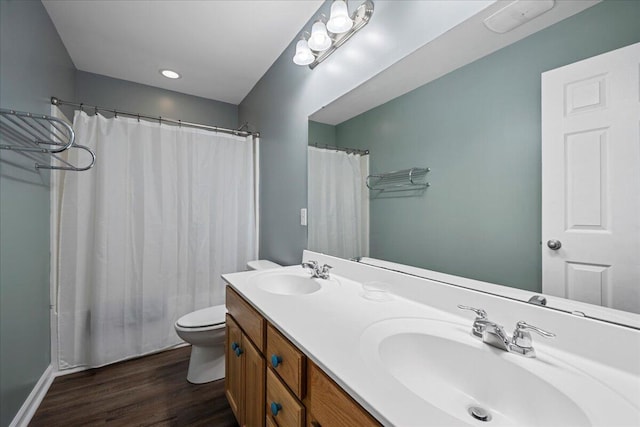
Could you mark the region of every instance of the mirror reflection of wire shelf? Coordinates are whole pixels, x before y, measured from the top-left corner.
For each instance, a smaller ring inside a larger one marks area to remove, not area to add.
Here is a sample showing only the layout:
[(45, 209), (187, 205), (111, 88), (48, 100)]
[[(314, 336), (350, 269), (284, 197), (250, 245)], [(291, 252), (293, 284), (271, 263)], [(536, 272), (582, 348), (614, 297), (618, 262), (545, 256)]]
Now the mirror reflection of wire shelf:
[(426, 181), (430, 168), (412, 168), (378, 174), (372, 174), (367, 177), (366, 182), (367, 187), (373, 191), (385, 192), (398, 191), (409, 191), (424, 190), (430, 186), (430, 183)]
[[(11, 150), (35, 161), (35, 169), (51, 169), (77, 171), (84, 171), (90, 169), (95, 163), (95, 153), (87, 147), (75, 143), (75, 134), (71, 126), (63, 120), (50, 116), (4, 109), (0, 109), (0, 149)], [(86, 151), (89, 155), (89, 164), (82, 166), (76, 166), (66, 161), (64, 153), (72, 148)], [(51, 158), (65, 166), (52, 165)]]

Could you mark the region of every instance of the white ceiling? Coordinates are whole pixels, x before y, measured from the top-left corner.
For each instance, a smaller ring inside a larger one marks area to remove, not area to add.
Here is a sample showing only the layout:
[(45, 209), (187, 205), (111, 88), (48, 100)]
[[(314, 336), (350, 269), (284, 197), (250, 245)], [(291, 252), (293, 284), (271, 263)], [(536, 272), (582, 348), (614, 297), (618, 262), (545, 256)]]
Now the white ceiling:
[[(322, 4), (323, 0), (285, 1), (262, 0), (258, 1), (232, 0), (228, 1), (154, 0), (42, 0), (77, 69), (130, 81), (235, 104), (239, 104)], [(166, 79), (159, 74), (159, 69), (172, 69), (182, 74), (182, 78), (175, 80)]]
[(450, 72), (571, 16), (597, 4), (600, 0), (556, 0), (554, 7), (538, 17), (504, 34), (497, 34), (487, 29), (483, 24), (483, 20), (509, 4), (512, 0), (499, 0), (479, 13), (408, 55), (366, 82), (327, 105), (310, 116), (311, 120), (332, 125), (336, 125), (411, 91)]

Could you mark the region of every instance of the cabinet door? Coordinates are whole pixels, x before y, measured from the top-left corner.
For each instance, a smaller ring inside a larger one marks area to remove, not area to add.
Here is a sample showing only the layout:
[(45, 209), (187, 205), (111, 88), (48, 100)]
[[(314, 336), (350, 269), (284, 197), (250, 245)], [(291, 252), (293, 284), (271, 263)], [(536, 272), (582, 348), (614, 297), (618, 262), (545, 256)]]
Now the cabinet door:
[(264, 406), (265, 398), (265, 370), (266, 364), (261, 354), (251, 342), (246, 335), (243, 336), (244, 364), (244, 421), (240, 424), (249, 427), (264, 426), (265, 422), (265, 410)]
[(242, 331), (230, 315), (226, 315), (226, 342), (225, 361), (226, 365), (225, 394), (232, 410), (241, 425), (243, 421), (243, 410), (244, 406), (243, 397), (243, 386), (244, 380), (243, 375), (242, 364), (243, 358), (241, 353), (244, 349), (242, 347)]
[(307, 410), (310, 414), (308, 421), (309, 426), (336, 427), (350, 426), (367, 427), (381, 426), (378, 422), (345, 392), (341, 388), (313, 363), (309, 362), (307, 369), (308, 373), (307, 396)]

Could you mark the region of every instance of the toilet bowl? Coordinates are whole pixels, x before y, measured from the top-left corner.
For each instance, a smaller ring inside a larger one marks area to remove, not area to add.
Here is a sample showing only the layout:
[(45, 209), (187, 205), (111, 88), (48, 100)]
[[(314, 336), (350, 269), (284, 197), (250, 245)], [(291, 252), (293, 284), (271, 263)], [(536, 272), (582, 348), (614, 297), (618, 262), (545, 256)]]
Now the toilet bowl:
[[(187, 378), (190, 383), (199, 384), (217, 380), (223, 378), (225, 374), (225, 324), (226, 306), (218, 305), (195, 311), (180, 317), (174, 324), (176, 332), (180, 338), (192, 346)], [(247, 270), (256, 270), (280, 267), (280, 265), (267, 260), (256, 260), (247, 262)]]
[(223, 378), (225, 374), (225, 362), (224, 358), (225, 342), (225, 319), (226, 309), (224, 305), (219, 305), (192, 312), (181, 317), (174, 325), (177, 335), (192, 346), (187, 378), (190, 383), (199, 384), (217, 380)]

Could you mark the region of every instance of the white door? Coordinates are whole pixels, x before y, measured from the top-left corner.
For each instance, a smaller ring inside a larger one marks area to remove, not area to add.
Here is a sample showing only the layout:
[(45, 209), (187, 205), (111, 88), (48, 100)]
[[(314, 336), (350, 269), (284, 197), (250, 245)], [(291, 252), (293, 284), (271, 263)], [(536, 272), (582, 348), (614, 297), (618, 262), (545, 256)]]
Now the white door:
[(633, 312), (640, 314), (640, 43), (542, 73), (542, 237), (543, 293)]

